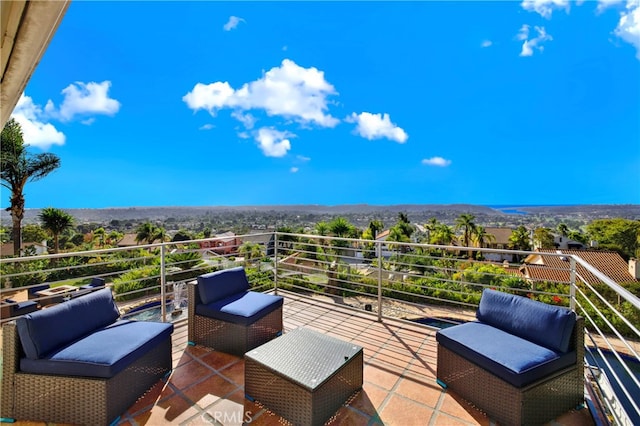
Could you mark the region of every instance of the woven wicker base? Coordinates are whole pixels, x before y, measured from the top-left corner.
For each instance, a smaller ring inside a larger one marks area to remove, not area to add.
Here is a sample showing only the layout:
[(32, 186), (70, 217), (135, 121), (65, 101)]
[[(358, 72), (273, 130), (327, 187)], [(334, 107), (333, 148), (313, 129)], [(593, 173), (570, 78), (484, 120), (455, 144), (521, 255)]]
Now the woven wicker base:
[(578, 406), (584, 402), (584, 374), (583, 370), (584, 340), (583, 322), (580, 318), (573, 341), (577, 351), (577, 364), (523, 388), (515, 387), (441, 345), (438, 345), (437, 364), (437, 378), (458, 395), (466, 400), (503, 426), (516, 425), (538, 425), (543, 424)]
[(361, 351), (334, 374), (328, 381), (313, 392), (311, 392), (297, 384), (293, 383), (267, 367), (249, 358), (245, 358), (245, 392), (268, 409), (276, 413), (296, 425), (304, 425), (315, 426), (325, 424), (348, 399), (362, 388), (363, 378), (363, 355)]
[(3, 372), (1, 416), (23, 420), (90, 425), (103, 425), (110, 424), (136, 402), (150, 388), (171, 369), (171, 337), (165, 340), (144, 356), (112, 378), (108, 379), (34, 374), (19, 372), (20, 346), (15, 323), (6, 323), (3, 328)]
[(188, 288), (189, 301), (188, 308), (188, 339), (195, 344), (199, 344), (223, 352), (241, 356), (248, 351), (261, 345), (281, 334), (283, 327), (283, 311), (281, 307), (248, 326), (240, 325), (196, 314), (195, 307), (200, 301), (196, 285), (189, 283)]

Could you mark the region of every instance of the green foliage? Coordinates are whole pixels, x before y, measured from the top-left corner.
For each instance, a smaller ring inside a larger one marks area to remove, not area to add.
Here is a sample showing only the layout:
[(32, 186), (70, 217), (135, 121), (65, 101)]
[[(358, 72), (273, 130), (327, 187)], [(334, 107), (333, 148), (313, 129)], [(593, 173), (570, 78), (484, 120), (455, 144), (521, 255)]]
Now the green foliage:
[(47, 281), (47, 275), (45, 271), (48, 267), (48, 260), (35, 260), (29, 261), (0, 264), (0, 275), (3, 288), (14, 288), (27, 286), (41, 284)]
[(22, 230), (22, 234), (23, 242), (35, 242), (40, 243), (48, 239), (49, 237), (46, 230), (39, 225), (35, 224), (26, 224)]
[[(146, 296), (160, 293), (160, 268), (157, 266), (149, 266), (142, 268), (131, 270), (123, 274), (119, 277), (113, 280), (113, 290), (116, 295), (116, 301), (122, 301), (135, 299)], [(125, 294), (132, 292), (132, 294)]]
[(598, 242), (600, 248), (604, 247), (618, 251), (625, 260), (640, 254), (640, 220), (631, 220), (618, 218), (612, 219), (600, 219), (592, 221), (587, 227), (587, 234), (594, 240)]
[(167, 266), (174, 266), (184, 270), (190, 269), (194, 267), (202, 262), (202, 256), (200, 252), (194, 251), (190, 251), (188, 252), (179, 252), (171, 254), (166, 256)]

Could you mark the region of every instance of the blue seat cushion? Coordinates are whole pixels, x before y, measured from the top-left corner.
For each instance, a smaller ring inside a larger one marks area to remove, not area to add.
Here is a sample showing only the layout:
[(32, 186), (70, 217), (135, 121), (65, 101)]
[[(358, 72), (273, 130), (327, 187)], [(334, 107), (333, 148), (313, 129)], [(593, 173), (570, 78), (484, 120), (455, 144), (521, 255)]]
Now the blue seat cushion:
[(36, 312), (27, 314), (17, 319), (17, 328), (21, 343), (28, 359), (37, 359), (45, 356), (57, 349), (64, 347), (70, 343), (85, 336), (95, 330), (115, 322), (119, 317), (119, 312), (110, 289), (103, 289)]
[(564, 353), (554, 351), (503, 331), (490, 325), (479, 322), (470, 322), (437, 331), (436, 338), (438, 343), (514, 386), (520, 388), (537, 381), (552, 373), (576, 364), (576, 351)]
[(523, 297), (489, 289), (484, 289), (476, 315), (478, 321), (494, 326), (507, 332), (555, 351), (568, 352), (574, 326), (576, 322), (576, 314), (567, 308), (550, 305)]
[(266, 315), (283, 306), (283, 296), (278, 296), (256, 292), (247, 291), (243, 293), (234, 295), (222, 300), (207, 304), (200, 304), (196, 306), (196, 314), (240, 325), (247, 326), (252, 324)]
[(160, 343), (170, 338), (173, 331), (173, 324), (167, 323), (120, 320), (108, 326), (101, 328), (61, 349), (49, 354), (43, 358), (35, 360), (27, 358), (20, 359), (20, 367), (21, 371), (32, 373), (106, 378), (111, 378), (156, 347)]
[(249, 290), (250, 286), (243, 266), (234, 268), (218, 271), (202, 275), (197, 278), (199, 295), (202, 303), (207, 304), (222, 300), (234, 294), (241, 293)]

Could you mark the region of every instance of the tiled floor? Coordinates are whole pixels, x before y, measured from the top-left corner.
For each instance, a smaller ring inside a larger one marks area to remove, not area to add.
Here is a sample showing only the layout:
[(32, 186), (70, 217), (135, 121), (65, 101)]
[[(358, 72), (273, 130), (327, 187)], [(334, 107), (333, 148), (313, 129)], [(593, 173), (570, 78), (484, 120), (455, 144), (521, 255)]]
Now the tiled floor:
[[(311, 300), (286, 296), (284, 312), (285, 333), (297, 327), (307, 327), (364, 346), (364, 388), (337, 412), (329, 425), (487, 425), (494, 424), (484, 415), (435, 383), (436, 351), (434, 331), (424, 327), (400, 321), (386, 320), (382, 323), (376, 322), (376, 317)], [(167, 381), (160, 382), (123, 415), (119, 425), (276, 425), (287, 424), (283, 419), (244, 398), (244, 362), (242, 358), (214, 351), (204, 347), (187, 345), (187, 331), (186, 322), (175, 327), (173, 352), (174, 370)], [(567, 425), (594, 425), (587, 409), (568, 413), (550, 424), (554, 426)], [(18, 426), (36, 424), (29, 422), (17, 422)]]

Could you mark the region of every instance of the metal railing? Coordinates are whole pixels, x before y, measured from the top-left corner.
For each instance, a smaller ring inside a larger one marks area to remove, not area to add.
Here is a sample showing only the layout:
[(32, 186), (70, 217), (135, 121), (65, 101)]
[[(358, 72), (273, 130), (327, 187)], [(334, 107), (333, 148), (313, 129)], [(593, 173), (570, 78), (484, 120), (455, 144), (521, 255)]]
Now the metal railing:
[(591, 403), (607, 414), (609, 421), (616, 424), (631, 424), (640, 417), (639, 401), (640, 331), (640, 298), (626, 287), (631, 283), (638, 292), (637, 280), (629, 276), (630, 283), (617, 283), (578, 256), (552, 252), (536, 252), (370, 240), (277, 232), (94, 250), (50, 255), (0, 259), (0, 292), (3, 303), (2, 321), (8, 320), (20, 300), (30, 300), (42, 306), (82, 294), (85, 289), (54, 296), (43, 295), (42, 285), (80, 289), (95, 277), (102, 277), (113, 291), (123, 315), (138, 315), (146, 311), (153, 312), (152, 319), (174, 321), (185, 316), (174, 315), (186, 305), (180, 286), (206, 272), (244, 265), (254, 289), (259, 291), (294, 292), (301, 297), (318, 298), (355, 309), (374, 313), (379, 321), (392, 318), (440, 327), (473, 319), (483, 288), (493, 288), (556, 305), (569, 307), (585, 318), (588, 362), (585, 370)]

